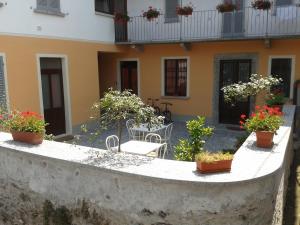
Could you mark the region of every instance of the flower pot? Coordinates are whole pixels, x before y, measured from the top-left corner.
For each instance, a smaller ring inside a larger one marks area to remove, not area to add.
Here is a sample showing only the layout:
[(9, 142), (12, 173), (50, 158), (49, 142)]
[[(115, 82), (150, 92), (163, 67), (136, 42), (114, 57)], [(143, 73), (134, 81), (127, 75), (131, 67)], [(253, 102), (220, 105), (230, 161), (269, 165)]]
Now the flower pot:
[(14, 141), (24, 142), (29, 144), (36, 145), (41, 144), (43, 141), (43, 134), (37, 133), (27, 132), (11, 131), (12, 136)]
[(262, 148), (271, 148), (273, 145), (273, 140), (274, 134), (273, 132), (265, 131), (256, 131), (256, 137), (257, 141), (256, 142), (256, 146)]
[(197, 167), (198, 170), (202, 173), (210, 173), (223, 172), (227, 172), (231, 171), (231, 168), (232, 160), (221, 160), (213, 163), (207, 163), (199, 161), (196, 161)]

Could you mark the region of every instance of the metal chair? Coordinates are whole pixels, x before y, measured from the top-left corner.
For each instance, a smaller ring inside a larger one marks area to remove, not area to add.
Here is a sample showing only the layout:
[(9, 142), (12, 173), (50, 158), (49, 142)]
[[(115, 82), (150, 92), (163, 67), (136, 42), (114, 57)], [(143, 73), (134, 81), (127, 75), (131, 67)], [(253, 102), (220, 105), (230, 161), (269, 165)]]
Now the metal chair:
[(162, 143), (166, 143), (167, 145), (167, 155), (170, 149), (171, 150), (172, 150), (171, 143), (171, 138), (173, 127), (173, 123), (172, 123), (168, 125), (165, 129), (163, 133), (162, 140), (161, 139)]
[(164, 159), (165, 158), (165, 154), (167, 150), (167, 146), (168, 147), (167, 143), (164, 143), (160, 148), (155, 151), (148, 154), (147, 156), (151, 157), (160, 158)]
[(126, 121), (126, 127), (129, 135), (129, 139), (132, 140), (139, 140), (140, 138), (140, 136), (136, 134), (137, 133), (133, 130), (135, 123), (136, 122), (132, 119), (130, 119)]
[(107, 150), (112, 151), (116, 151), (118, 147), (119, 143), (119, 138), (115, 135), (110, 135), (112, 136), (108, 136), (106, 139), (106, 144)]
[(150, 133), (146, 135), (145, 140), (147, 142), (157, 143), (161, 143), (162, 139), (160, 135), (154, 133)]

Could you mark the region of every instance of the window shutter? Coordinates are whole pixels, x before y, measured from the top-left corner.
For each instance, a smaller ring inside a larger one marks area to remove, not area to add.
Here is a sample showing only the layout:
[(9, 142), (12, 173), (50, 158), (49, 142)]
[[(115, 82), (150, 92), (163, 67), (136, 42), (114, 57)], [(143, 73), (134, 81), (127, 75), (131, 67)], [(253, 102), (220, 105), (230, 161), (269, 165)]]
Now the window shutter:
[(61, 12), (60, 11), (60, 0), (47, 0), (48, 2), (48, 10), (53, 11)]
[(7, 104), (6, 87), (4, 74), (4, 70), (3, 57), (0, 57), (0, 106), (3, 110), (7, 110)]
[(46, 10), (47, 8), (47, 0), (37, 0), (37, 9), (39, 9)]
[(176, 12), (176, 7), (179, 5), (178, 0), (165, 0), (165, 22), (178, 22), (178, 16)]

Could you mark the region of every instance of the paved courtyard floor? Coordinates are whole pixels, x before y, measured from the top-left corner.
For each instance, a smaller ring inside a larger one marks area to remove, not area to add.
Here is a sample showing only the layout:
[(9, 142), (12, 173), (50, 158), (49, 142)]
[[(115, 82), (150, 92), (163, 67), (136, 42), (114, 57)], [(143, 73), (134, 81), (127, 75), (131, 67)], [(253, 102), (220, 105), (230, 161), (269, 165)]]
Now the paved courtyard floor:
[[(205, 145), (205, 149), (211, 151), (219, 151), (225, 149), (234, 149), (238, 138), (245, 135), (245, 132), (228, 129), (224, 126), (215, 127), (214, 133), (207, 141)], [(106, 137), (110, 135), (117, 134), (116, 128), (112, 128), (104, 132), (96, 138), (92, 138), (91, 135), (81, 133), (81, 134), (76, 135), (76, 144), (81, 145), (92, 147), (98, 147), (96, 148), (106, 149), (105, 142)], [(174, 146), (178, 143), (179, 139), (185, 138), (189, 137), (186, 128), (186, 122), (174, 122), (174, 124), (171, 141), (172, 151), (165, 157), (169, 159), (174, 159)], [(124, 125), (122, 133), (122, 143), (129, 141), (128, 131)]]

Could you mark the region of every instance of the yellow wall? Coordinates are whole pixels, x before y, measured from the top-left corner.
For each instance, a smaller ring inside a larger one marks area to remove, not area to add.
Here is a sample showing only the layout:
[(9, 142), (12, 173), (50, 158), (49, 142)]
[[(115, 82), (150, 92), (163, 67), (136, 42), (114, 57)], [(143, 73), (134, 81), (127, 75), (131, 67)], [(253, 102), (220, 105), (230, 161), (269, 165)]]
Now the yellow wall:
[(86, 121), (89, 117), (89, 110), (93, 102), (99, 98), (98, 69), (97, 51), (110, 52), (114, 52), (118, 51), (117, 47), (113, 45), (83, 42), (37, 38), (26, 37), (8, 36), (4, 35), (0, 37), (0, 53), (4, 53), (6, 57), (8, 82), (9, 100), (12, 109), (27, 110), (33, 110), (41, 113), (40, 108), (39, 90), (38, 87), (37, 54), (53, 54), (66, 55), (68, 60), (69, 80), (70, 93), (72, 117), (72, 124), (76, 125)]
[(131, 58), (137, 58), (140, 62), (141, 97), (145, 100), (149, 97), (156, 98), (161, 98), (161, 58), (164, 57), (186, 56), (190, 57), (190, 98), (186, 100), (172, 99), (166, 99), (170, 102), (174, 103), (171, 109), (173, 113), (181, 115), (199, 115), (212, 116), (213, 79), (214, 73), (214, 56), (221, 54), (258, 54), (258, 69), (257, 73), (265, 75), (268, 71), (269, 56), (274, 55), (295, 55), (296, 59), (295, 80), (300, 78), (300, 40), (280, 40), (272, 41), (272, 48), (265, 48), (263, 40), (257, 41), (241, 41), (198, 43), (193, 43), (191, 51), (185, 51), (177, 44), (167, 44), (145, 45), (143, 52), (138, 52), (133, 49), (129, 48), (124, 53), (112, 54), (105, 54), (106, 60), (112, 62), (102, 75), (102, 79), (106, 80), (106, 86), (101, 89), (104, 90), (115, 84), (117, 77), (117, 68), (116, 64), (118, 59)]

